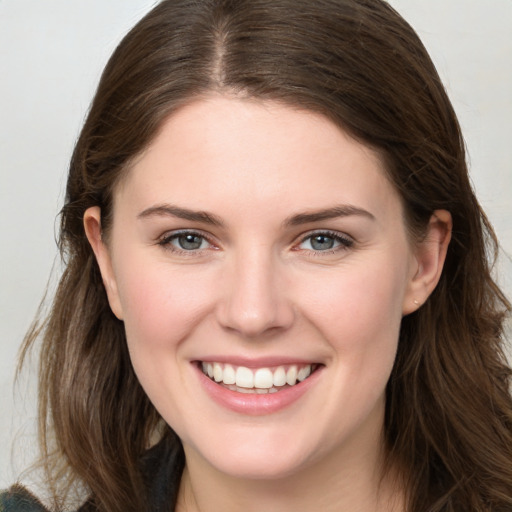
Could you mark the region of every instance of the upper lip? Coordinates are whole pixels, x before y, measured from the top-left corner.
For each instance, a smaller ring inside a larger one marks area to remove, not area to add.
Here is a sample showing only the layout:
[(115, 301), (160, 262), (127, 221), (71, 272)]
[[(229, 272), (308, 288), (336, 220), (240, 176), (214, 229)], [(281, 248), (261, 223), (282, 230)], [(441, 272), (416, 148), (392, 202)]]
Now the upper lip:
[(275, 367), (287, 365), (296, 365), (321, 364), (318, 360), (301, 358), (286, 356), (269, 356), (254, 358), (250, 358), (241, 356), (225, 355), (215, 355), (195, 359), (195, 362), (214, 363), (218, 363), (229, 364), (235, 366), (241, 366), (249, 368), (254, 368)]

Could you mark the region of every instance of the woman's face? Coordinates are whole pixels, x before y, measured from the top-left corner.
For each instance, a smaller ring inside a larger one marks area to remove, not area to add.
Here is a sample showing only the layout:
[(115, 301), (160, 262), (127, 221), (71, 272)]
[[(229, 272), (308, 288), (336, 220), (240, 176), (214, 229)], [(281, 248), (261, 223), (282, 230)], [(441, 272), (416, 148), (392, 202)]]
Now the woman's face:
[[(115, 192), (113, 223), (107, 246), (93, 241), (114, 313), (123, 320), (135, 373), (155, 407), (183, 441), (187, 457), (226, 474), (260, 478), (286, 476), (323, 462), (373, 456), (382, 440), (385, 388), (394, 362), (401, 317), (412, 310), (421, 266), (407, 239), (400, 199), (386, 177), (380, 157), (320, 115), (273, 103), (214, 96), (189, 104), (168, 119), (149, 149), (137, 160)], [(84, 219), (92, 240), (99, 211), (91, 208)]]

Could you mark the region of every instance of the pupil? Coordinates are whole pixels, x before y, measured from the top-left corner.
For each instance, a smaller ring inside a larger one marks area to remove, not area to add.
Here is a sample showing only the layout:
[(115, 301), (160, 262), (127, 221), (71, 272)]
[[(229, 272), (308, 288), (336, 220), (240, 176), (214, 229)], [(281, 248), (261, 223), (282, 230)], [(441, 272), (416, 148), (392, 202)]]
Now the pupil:
[(317, 250), (325, 250), (332, 249), (334, 244), (334, 240), (330, 237), (322, 235), (314, 236), (311, 242), (312, 247)]
[(189, 250), (199, 249), (202, 242), (202, 238), (196, 235), (189, 234), (183, 235), (179, 237), (179, 244), (182, 249)]

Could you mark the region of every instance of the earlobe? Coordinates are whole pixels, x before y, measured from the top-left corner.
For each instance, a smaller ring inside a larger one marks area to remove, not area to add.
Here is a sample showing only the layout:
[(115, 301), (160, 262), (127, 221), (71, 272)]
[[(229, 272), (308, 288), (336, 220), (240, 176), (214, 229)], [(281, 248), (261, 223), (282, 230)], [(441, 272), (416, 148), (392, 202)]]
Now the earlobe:
[(445, 210), (435, 210), (431, 217), (427, 229), (426, 235), (416, 246), (414, 253), (414, 264), (411, 270), (411, 275), (407, 290), (404, 297), (403, 310), (403, 315), (406, 315), (418, 309), (428, 298), (437, 285), (441, 276), (449, 244), (451, 239), (452, 225), (452, 221), (451, 214)]
[(102, 237), (101, 218), (101, 211), (98, 206), (87, 208), (83, 218), (85, 233), (93, 251), (101, 273), (104, 286), (106, 290), (110, 306), (114, 314), (118, 319), (123, 320), (122, 312), (117, 285), (112, 265), (111, 256), (108, 248)]

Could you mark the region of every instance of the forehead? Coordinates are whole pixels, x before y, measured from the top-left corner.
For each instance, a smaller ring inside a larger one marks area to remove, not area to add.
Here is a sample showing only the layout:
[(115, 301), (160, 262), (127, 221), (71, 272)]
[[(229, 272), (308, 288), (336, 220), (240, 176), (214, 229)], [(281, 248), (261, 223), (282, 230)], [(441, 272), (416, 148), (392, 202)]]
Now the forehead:
[(200, 202), (205, 210), (207, 205), (246, 209), (268, 208), (270, 204), (301, 208), (318, 208), (330, 203), (337, 204), (348, 203), (363, 207), (386, 210), (399, 203), (398, 195), (388, 180), (384, 165), (378, 153), (351, 137), (331, 121), (319, 114), (287, 106), (276, 102), (239, 99), (221, 96), (213, 96), (195, 101), (182, 108), (168, 118), (149, 147), (133, 164), (126, 177), (116, 191), (115, 202), (119, 203), (122, 198), (141, 207), (160, 202), (192, 203), (195, 208)]

